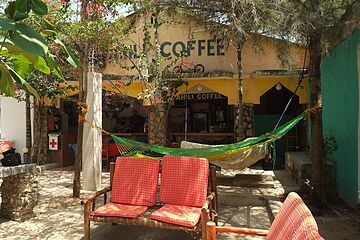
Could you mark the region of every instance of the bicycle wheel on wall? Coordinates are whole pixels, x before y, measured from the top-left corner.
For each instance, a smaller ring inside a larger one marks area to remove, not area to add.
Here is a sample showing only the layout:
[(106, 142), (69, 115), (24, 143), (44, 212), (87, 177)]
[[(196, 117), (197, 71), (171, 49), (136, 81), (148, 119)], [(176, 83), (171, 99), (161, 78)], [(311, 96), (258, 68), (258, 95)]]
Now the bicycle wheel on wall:
[(175, 66), (173, 69), (173, 73), (178, 74), (182, 72), (182, 70), (180, 66)]
[(197, 64), (196, 66), (195, 64), (194, 71), (194, 72), (201, 73), (203, 73), (205, 69), (203, 65), (201, 64)]

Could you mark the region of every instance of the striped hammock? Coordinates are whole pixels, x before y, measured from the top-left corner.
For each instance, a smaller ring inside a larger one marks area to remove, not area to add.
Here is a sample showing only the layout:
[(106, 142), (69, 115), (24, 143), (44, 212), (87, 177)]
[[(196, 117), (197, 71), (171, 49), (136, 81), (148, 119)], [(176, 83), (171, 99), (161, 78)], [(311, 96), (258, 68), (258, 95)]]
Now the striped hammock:
[(204, 157), (214, 164), (221, 167), (233, 169), (242, 169), (251, 165), (269, 155), (270, 151), (275, 141), (281, 138), (302, 119), (303, 119), (306, 113), (303, 113), (287, 122), (271, 132), (263, 134), (257, 137), (249, 138), (243, 141), (231, 144), (211, 146), (212, 145), (202, 145), (186, 142), (182, 144), (182, 148), (172, 148), (148, 144), (120, 137), (113, 134), (111, 135), (117, 146), (121, 155), (126, 156), (132, 156), (137, 155), (147, 157), (161, 157), (165, 155), (182, 156), (191, 156)]

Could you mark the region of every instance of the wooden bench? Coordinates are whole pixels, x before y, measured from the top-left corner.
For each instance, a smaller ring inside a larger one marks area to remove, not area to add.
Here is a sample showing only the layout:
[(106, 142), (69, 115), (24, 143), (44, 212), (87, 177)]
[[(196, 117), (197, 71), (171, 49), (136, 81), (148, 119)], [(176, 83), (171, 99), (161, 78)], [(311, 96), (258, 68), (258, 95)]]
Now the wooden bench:
[[(111, 176), (112, 185), (102, 190), (95, 193), (86, 200), (84, 210), (84, 240), (90, 239), (90, 221), (101, 223), (107, 223), (131, 225), (139, 225), (176, 230), (201, 232), (203, 239), (206, 239), (206, 222), (211, 221), (216, 221), (217, 204), (216, 201), (216, 175), (214, 166), (209, 168), (209, 162), (205, 158), (183, 157), (165, 156), (162, 162), (160, 171), (160, 161), (155, 159), (127, 157), (117, 157), (114, 173)], [(104, 205), (98, 208), (95, 208), (96, 199), (101, 196), (104, 196)], [(156, 193), (159, 193), (159, 201), (156, 201)], [(108, 201), (107, 193), (111, 193), (111, 197)], [(160, 185), (157, 184), (160, 177)]]

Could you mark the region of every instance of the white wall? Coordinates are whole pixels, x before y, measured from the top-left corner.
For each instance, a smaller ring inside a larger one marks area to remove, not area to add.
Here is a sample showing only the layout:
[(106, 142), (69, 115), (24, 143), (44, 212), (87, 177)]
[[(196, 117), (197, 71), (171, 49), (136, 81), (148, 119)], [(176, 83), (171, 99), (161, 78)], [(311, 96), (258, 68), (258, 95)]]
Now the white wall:
[(1, 130), (1, 138), (4, 138), (13, 140), (15, 144), (16, 151), (20, 153), (23, 158), (23, 154), (22, 149), (26, 147), (26, 106), (25, 102), (19, 102), (13, 98), (5, 97), (1, 99), (0, 105), (1, 107), (0, 128)]

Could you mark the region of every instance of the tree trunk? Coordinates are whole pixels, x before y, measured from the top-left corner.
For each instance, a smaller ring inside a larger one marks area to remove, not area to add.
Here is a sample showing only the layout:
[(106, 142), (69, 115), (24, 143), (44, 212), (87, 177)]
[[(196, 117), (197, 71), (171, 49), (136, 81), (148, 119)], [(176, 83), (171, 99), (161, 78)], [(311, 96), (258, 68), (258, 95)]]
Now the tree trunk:
[[(324, 159), (323, 136), (322, 113), (321, 109), (311, 114), (311, 142), (312, 140), (311, 148), (312, 170), (312, 183), (315, 189), (317, 195), (321, 201), (325, 201), (324, 168)], [(310, 36), (310, 42), (309, 46), (310, 56), (310, 101), (311, 107), (317, 106), (322, 104), (321, 95), (321, 73), (320, 69), (322, 49), (320, 44), (321, 34), (319, 33), (315, 33)]]
[[(80, 194), (80, 190), (81, 186), (80, 181), (80, 176), (82, 164), (82, 150), (83, 136), (84, 122), (80, 121), (78, 123), (77, 145), (76, 152), (75, 164), (74, 169), (73, 192), (73, 197), (75, 198), (79, 198)], [(86, 99), (87, 79), (87, 73), (88, 69), (87, 68), (88, 46), (85, 42), (84, 47), (84, 51), (82, 59), (81, 58), (82, 65), (79, 78), (79, 103), (86, 103)], [(80, 110), (78, 114), (81, 114)]]
[[(80, 176), (82, 164), (82, 152), (83, 134), (84, 122), (80, 121), (78, 123), (77, 145), (76, 150), (76, 154), (74, 170), (73, 189), (73, 198), (80, 198), (80, 190), (81, 186), (80, 181)], [(80, 69), (79, 84), (79, 103), (86, 103), (87, 76), (88, 68), (88, 62), (89, 50), (88, 45), (85, 41), (81, 44), (83, 51), (80, 58), (82, 66)], [(87, 20), (87, 14), (86, 9), (88, 2), (87, 0), (81, 0), (81, 14), (80, 12), (81, 21)], [(81, 114), (80, 110), (78, 114)]]
[(243, 120), (243, 92), (242, 71), (242, 51), (244, 46), (244, 42), (241, 37), (238, 39), (237, 48), (237, 63), (238, 81), (238, 85), (239, 101), (238, 103), (234, 105), (235, 116), (234, 123), (234, 133), (235, 141), (238, 142), (244, 140), (245, 136)]
[(148, 134), (149, 144), (164, 146), (166, 146), (168, 142), (167, 138), (168, 136), (168, 116), (167, 105), (165, 104), (155, 104), (155, 102), (153, 106), (152, 104), (149, 109), (148, 128)]
[(27, 152), (24, 153), (24, 161), (25, 163), (29, 163), (29, 156), (31, 149), (32, 145), (32, 141), (31, 124), (31, 112), (30, 99), (30, 95), (28, 94), (26, 94), (26, 144)]
[(36, 163), (39, 165), (43, 164), (47, 162), (48, 145), (47, 130), (47, 115), (48, 109), (46, 105), (45, 107), (40, 99), (39, 101), (35, 102), (34, 105), (34, 142), (33, 146), (31, 150), (31, 162)]

